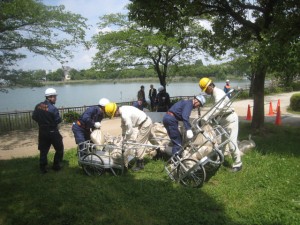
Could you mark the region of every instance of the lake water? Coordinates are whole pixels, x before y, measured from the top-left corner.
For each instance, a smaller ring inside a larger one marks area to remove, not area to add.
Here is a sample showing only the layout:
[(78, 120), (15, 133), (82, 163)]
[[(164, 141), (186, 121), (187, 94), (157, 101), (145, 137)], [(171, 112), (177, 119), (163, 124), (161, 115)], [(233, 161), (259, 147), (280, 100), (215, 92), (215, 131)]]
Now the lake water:
[[(0, 92), (0, 112), (8, 112), (18, 110), (18, 111), (29, 110), (33, 110), (33, 109), (37, 103), (44, 100), (44, 92), (46, 88), (51, 87), (55, 88), (57, 90), (58, 94), (56, 105), (58, 107), (74, 107), (88, 105), (97, 105), (100, 98), (105, 97), (111, 101), (118, 102), (135, 101), (137, 97), (137, 93), (141, 85), (145, 86), (146, 97), (148, 97), (148, 92), (151, 84), (153, 84), (156, 89), (160, 86), (158, 83), (150, 83), (146, 82), (142, 83), (98, 83), (94, 83), (72, 84), (56, 85), (33, 88), (23, 88), (9, 89), (9, 93), (4, 93)], [(197, 82), (182, 82), (178, 83), (172, 83), (167, 86), (167, 91), (171, 97), (178, 96), (190, 96), (199, 94), (200, 90)], [(249, 81), (231, 81), (231, 85), (233, 88), (240, 87), (245, 87), (249, 85)], [(225, 82), (215, 82), (217, 87), (222, 88), (225, 84)]]

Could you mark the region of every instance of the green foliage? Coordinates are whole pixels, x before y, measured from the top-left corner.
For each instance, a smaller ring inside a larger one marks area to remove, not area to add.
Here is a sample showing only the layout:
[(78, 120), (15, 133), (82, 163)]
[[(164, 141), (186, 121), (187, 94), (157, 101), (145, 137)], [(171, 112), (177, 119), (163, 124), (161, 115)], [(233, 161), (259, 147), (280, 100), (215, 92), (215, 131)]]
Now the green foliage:
[(297, 94), (293, 94), (290, 99), (290, 108), (294, 111), (300, 111), (300, 95), (299, 93)]
[(179, 101), (183, 99), (180, 98), (174, 98), (170, 99), (170, 107)]
[(47, 77), (46, 75), (48, 81), (60, 81), (64, 80), (64, 73), (63, 69), (60, 68), (55, 71), (48, 74), (47, 73)]
[[(175, 35), (166, 35), (165, 33), (155, 30), (140, 26), (134, 22), (128, 20), (127, 15), (115, 14), (111, 14), (100, 17), (99, 30), (103, 30), (93, 37), (94, 42), (96, 43), (98, 52), (96, 54), (93, 61), (93, 66), (100, 71), (112, 71), (135, 66), (141, 66), (153, 68), (157, 75), (162, 86), (166, 86), (166, 79), (171, 70), (170, 66), (175, 65), (177, 66), (193, 60), (191, 56), (195, 54), (198, 50), (199, 44), (198, 34), (202, 28), (198, 23), (189, 23), (186, 29), (183, 30)], [(104, 31), (104, 27), (110, 27), (112, 31), (108, 32)]]
[(9, 76), (10, 66), (14, 65), (18, 60), (26, 57), (26, 55), (19, 53), (18, 50), (22, 49), (26, 49), (33, 53), (57, 59), (62, 62), (68, 57), (72, 56), (72, 53), (69, 47), (75, 45), (84, 44), (85, 30), (87, 26), (85, 23), (86, 19), (77, 14), (70, 13), (64, 10), (64, 6), (46, 6), (41, 1), (35, 0), (11, 0), (9, 1), (0, 1), (0, 78), (8, 82), (7, 84), (9, 87), (14, 80)]
[(64, 112), (63, 117), (64, 122), (68, 123), (72, 123), (77, 120), (79, 119), (80, 115), (79, 113), (72, 111), (67, 112), (69, 113), (65, 113)]
[(284, 88), (280, 87), (276, 86), (278, 87), (274, 86), (271, 86), (265, 89), (265, 94), (267, 95), (273, 93), (282, 93), (284, 90)]
[[(211, 29), (199, 34), (199, 38), (201, 38), (203, 49), (214, 56), (220, 56), (225, 54), (229, 50), (236, 50), (238, 54), (246, 56), (246, 63), (250, 66), (251, 76), (253, 76), (253, 90), (255, 110), (256, 115), (252, 121), (253, 128), (258, 129), (263, 127), (262, 121), (264, 116), (261, 102), (263, 97), (264, 86), (266, 74), (268, 70), (274, 70), (285, 73), (287, 83), (292, 81), (294, 76), (299, 73), (300, 51), (299, 38), (300, 32), (298, 20), (300, 22), (299, 3), (297, 0), (276, 1), (224, 1), (205, 0), (197, 1), (184, 1), (174, 0), (164, 1), (150, 0), (146, 1), (140, 0), (132, 0), (129, 6), (129, 18), (138, 22), (144, 26), (155, 28), (166, 33), (175, 33), (191, 20), (197, 17), (207, 17), (211, 25)], [(225, 71), (219, 76), (224, 78)], [(162, 19), (167, 14), (168, 18)]]
[[(234, 174), (229, 172), (227, 167), (222, 166), (215, 176), (200, 189), (192, 189), (184, 187), (171, 181), (162, 169), (165, 162), (161, 161), (146, 160), (146, 165), (144, 170), (140, 172), (127, 171), (125, 174), (115, 177), (108, 171), (102, 176), (90, 177), (86, 176), (78, 164), (75, 149), (66, 151), (64, 157), (64, 168), (58, 172), (50, 170), (48, 174), (39, 174), (39, 156), (8, 160), (2, 160), (0, 166), (0, 184), (1, 188), (0, 197), (0, 220), (2, 225), (23, 224), (39, 225), (44, 224), (52, 225), (63, 224), (81, 225), (96, 224), (111, 224), (118, 225), (129, 224), (133, 225), (148, 224), (171, 224), (175, 225), (190, 224), (204, 225), (208, 224), (225, 225), (271, 224), (290, 225), (300, 225), (299, 184), (299, 134), (299, 128), (269, 125), (263, 134), (253, 135), (252, 138), (258, 146), (243, 157), (243, 170)], [(240, 125), (240, 140), (246, 139), (250, 128), (249, 123)], [(50, 168), (53, 161), (53, 152), (51, 151), (48, 156)]]
[(293, 91), (300, 91), (300, 82), (293, 82), (291, 85), (293, 89)]
[(240, 92), (240, 94), (236, 97), (239, 99), (248, 99), (249, 97), (249, 90), (244, 90)]

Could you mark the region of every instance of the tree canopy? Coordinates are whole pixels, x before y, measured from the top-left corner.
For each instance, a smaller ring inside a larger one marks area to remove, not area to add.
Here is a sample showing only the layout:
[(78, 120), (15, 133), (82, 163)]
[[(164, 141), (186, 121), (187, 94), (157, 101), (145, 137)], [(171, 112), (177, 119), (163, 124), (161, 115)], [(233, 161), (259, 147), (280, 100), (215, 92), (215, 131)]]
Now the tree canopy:
[(157, 30), (140, 26), (134, 22), (128, 20), (127, 15), (117, 14), (110, 14), (100, 18), (99, 28), (100, 32), (94, 36), (94, 40), (97, 45), (97, 53), (93, 60), (93, 66), (99, 70), (116, 70), (133, 67), (138, 65), (153, 68), (159, 79), (162, 86), (166, 86), (166, 79), (170, 72), (170, 65), (177, 66), (187, 63), (195, 62), (198, 58), (192, 58), (195, 54), (200, 52), (200, 40), (196, 36), (201, 32), (202, 28), (197, 22), (190, 21), (181, 32), (171, 36)]
[[(277, 61), (277, 66), (286, 64), (285, 58), (290, 55), (290, 49), (297, 48), (294, 52), (298, 52), (300, 32), (300, 1), (296, 0), (266, 0), (262, 1), (240, 0), (235, 1), (223, 0), (150, 0), (146, 1), (140, 0), (131, 0), (129, 7), (130, 12), (129, 17), (144, 26), (154, 27), (164, 32), (177, 32), (176, 28), (187, 22), (188, 18), (192, 18), (198, 16), (207, 16), (211, 20), (212, 30), (207, 30), (207, 37), (203, 36), (206, 50), (213, 54), (224, 54), (227, 50), (239, 48), (240, 52), (248, 56), (250, 55), (249, 60), (253, 78), (253, 93), (254, 101), (252, 127), (254, 129), (259, 129), (263, 127), (264, 123), (264, 84), (267, 71), (275, 66), (272, 62)], [(299, 61), (299, 55), (292, 54), (295, 61)], [(283, 53), (284, 57), (280, 57)]]
[[(33, 53), (57, 59), (62, 62), (67, 58), (73, 56), (70, 47), (75, 45), (84, 43), (86, 24), (85, 25), (86, 19), (79, 15), (65, 11), (64, 6), (47, 6), (37, 0), (0, 0), (0, 74), (1, 84), (5, 83), (5, 85), (13, 85), (16, 81), (22, 79), (13, 79), (11, 75), (11, 66), (16, 64), (18, 60), (26, 57), (22, 50), (26, 49)], [(3, 90), (3, 87), (0, 90)]]

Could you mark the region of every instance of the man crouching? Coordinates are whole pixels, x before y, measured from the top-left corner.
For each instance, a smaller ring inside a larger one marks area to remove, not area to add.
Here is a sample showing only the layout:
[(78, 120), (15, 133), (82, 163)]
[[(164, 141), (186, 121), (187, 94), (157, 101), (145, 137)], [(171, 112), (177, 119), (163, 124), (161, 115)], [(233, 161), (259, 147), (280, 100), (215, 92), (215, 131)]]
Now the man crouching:
[[(108, 103), (105, 107), (105, 113), (111, 118), (119, 116), (121, 117), (121, 124), (123, 140), (126, 141), (133, 140), (137, 143), (143, 144), (147, 144), (151, 129), (152, 125), (152, 120), (142, 111), (132, 106), (124, 106), (118, 107), (116, 103)], [(145, 148), (141, 147), (136, 152), (137, 161), (136, 165), (133, 169), (133, 171), (138, 171), (144, 169), (144, 160), (143, 160), (145, 153)]]

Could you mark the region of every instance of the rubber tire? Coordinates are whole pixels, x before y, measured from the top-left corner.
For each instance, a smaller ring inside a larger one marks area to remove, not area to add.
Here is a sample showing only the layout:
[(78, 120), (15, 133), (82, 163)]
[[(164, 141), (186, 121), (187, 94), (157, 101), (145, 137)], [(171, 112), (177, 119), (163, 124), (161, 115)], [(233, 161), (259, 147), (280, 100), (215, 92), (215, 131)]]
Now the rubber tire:
[(105, 169), (103, 167), (104, 164), (103, 161), (97, 154), (93, 153), (89, 153), (88, 155), (84, 156), (83, 161), (87, 161), (92, 165), (87, 165), (83, 163), (82, 166), (83, 169), (85, 173), (89, 176), (100, 176), (104, 173)]
[[(184, 178), (180, 180), (180, 183), (184, 185), (184, 186), (188, 186), (193, 188), (197, 188), (202, 187), (206, 177), (206, 173), (204, 167), (201, 165), (199, 165), (197, 169), (191, 172), (189, 168), (193, 167), (197, 162), (196, 160), (190, 159), (183, 159), (177, 168), (177, 174), (178, 178), (183, 174), (188, 172), (189, 174)], [(183, 164), (189, 170), (187, 170), (180, 164)]]
[(215, 162), (216, 162), (216, 164), (214, 163), (209, 163), (205, 164), (204, 168), (205, 168), (206, 173), (206, 177), (205, 182), (208, 182), (211, 178), (212, 177), (215, 175), (221, 166), (222, 163), (221, 163), (219, 154), (216, 152), (214, 156), (215, 157), (210, 159)]

